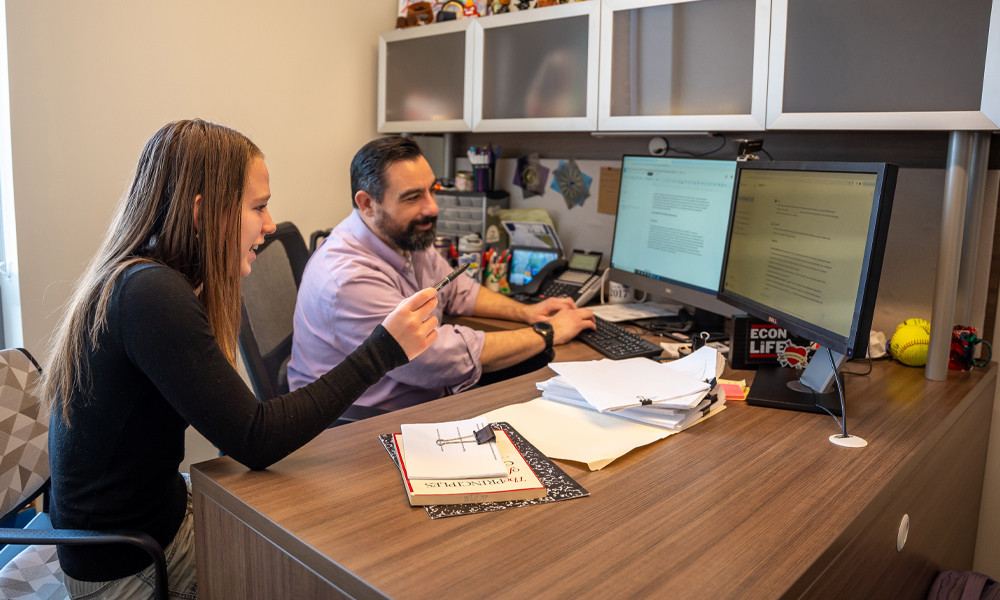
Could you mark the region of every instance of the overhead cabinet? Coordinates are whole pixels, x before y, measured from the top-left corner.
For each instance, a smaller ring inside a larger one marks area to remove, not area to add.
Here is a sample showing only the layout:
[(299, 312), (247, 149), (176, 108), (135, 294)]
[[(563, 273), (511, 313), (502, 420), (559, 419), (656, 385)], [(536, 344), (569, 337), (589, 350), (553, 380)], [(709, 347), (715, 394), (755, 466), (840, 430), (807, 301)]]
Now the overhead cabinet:
[(765, 125), (767, 82), (767, 55), (770, 0), (604, 0), (602, 4), (599, 103), (599, 129), (607, 131), (655, 130), (661, 131), (720, 130), (762, 130)]
[(983, 0), (949, 3), (934, 0), (716, 0), (589, 0), (580, 2), (394, 31), (380, 35), (378, 128), (381, 132), (504, 131), (741, 131), (795, 129), (918, 130), (1000, 130), (1000, 3)]
[(476, 30), (474, 18), (396, 30), (381, 34), (379, 42), (379, 69), (377, 106), (378, 130), (385, 133), (469, 131), (472, 125), (472, 113), (473, 35)]
[(769, 76), (767, 129), (950, 130), (991, 130), (1000, 128), (1000, 3), (987, 0), (944, 2), (937, 0), (836, 0), (773, 0)]
[(597, 91), (600, 20), (600, 1), (588, 1), (498, 15), (479, 20), (480, 30), (475, 39), (476, 65), (473, 90), (474, 126), (475, 131), (592, 131), (597, 129)]

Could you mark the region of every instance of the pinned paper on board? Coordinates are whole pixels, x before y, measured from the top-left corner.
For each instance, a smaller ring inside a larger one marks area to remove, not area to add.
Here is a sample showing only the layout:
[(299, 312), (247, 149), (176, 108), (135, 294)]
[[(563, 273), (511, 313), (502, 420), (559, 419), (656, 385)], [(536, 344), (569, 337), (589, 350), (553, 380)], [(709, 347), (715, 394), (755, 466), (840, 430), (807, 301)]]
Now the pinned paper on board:
[(590, 194), (589, 189), (592, 179), (581, 171), (573, 159), (562, 161), (553, 173), (552, 189), (560, 193), (566, 202), (567, 208), (571, 209), (576, 206), (581, 206)]
[(515, 186), (521, 187), (525, 198), (544, 194), (545, 185), (548, 179), (549, 169), (543, 166), (540, 161), (537, 152), (529, 155), (518, 158), (516, 170), (513, 182)]

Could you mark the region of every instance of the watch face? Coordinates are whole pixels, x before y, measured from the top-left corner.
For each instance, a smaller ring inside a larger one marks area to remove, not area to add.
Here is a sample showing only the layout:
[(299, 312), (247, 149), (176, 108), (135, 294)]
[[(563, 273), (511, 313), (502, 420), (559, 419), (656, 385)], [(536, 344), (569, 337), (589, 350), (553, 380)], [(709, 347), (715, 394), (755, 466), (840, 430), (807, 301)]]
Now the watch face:
[(538, 330), (544, 332), (552, 331), (552, 327), (550, 323), (545, 322), (534, 323), (534, 327)]
[(544, 322), (540, 322), (532, 325), (533, 330), (541, 336), (545, 341), (546, 350), (550, 350), (553, 345), (554, 337), (554, 331), (550, 323)]

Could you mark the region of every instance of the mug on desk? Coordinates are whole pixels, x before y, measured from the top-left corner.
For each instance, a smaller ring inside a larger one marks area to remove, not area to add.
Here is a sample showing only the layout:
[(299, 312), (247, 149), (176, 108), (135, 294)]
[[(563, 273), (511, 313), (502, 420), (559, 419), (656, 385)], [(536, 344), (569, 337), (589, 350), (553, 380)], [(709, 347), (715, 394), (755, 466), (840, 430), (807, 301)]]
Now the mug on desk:
[(633, 302), (635, 296), (634, 291), (630, 286), (610, 280), (608, 290), (608, 297), (609, 303), (629, 303)]

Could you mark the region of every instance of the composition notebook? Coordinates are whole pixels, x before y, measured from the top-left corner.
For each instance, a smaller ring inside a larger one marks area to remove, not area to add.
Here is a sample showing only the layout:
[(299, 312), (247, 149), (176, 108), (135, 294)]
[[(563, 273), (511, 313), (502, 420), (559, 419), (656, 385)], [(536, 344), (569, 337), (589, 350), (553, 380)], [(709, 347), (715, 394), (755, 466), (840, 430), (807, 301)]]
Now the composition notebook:
[[(524, 474), (523, 479), (496, 485), (494, 498), (502, 493), (521, 494), (518, 498), (498, 501), (488, 496), (489, 492), (477, 491), (470, 494), (478, 496), (473, 503), (424, 505), (420, 497), (414, 502), (414, 496), (432, 497), (437, 493), (432, 489), (422, 491), (414, 485), (428, 482), (419, 480), (408, 481), (405, 476), (405, 463), (401, 462), (396, 446), (394, 434), (380, 434), (379, 439), (403, 477), (403, 485), (411, 504), (423, 506), (430, 517), (435, 518), (480, 513), (588, 496), (589, 492), (570, 477), (522, 436), (506, 422), (490, 423), (491, 428), (498, 432), (497, 437), (501, 444), (508, 440), (531, 473), (531, 478)], [(454, 501), (454, 493), (444, 492), (443, 500)], [(477, 486), (481, 491), (489, 486)], [(539, 483), (541, 487), (534, 487), (533, 482)]]

